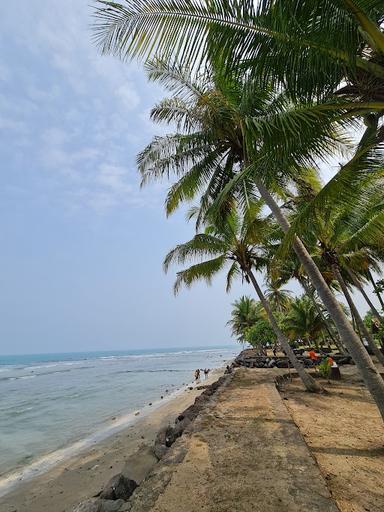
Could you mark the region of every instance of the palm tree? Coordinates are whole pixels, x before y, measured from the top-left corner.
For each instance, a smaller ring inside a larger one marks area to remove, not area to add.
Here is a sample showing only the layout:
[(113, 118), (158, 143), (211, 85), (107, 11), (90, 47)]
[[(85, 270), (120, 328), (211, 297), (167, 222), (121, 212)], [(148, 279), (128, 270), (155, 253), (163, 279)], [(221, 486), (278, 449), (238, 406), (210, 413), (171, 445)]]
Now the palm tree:
[(253, 270), (264, 266), (265, 262), (260, 245), (270, 229), (269, 222), (258, 217), (262, 206), (253, 204), (242, 219), (234, 210), (228, 216), (220, 225), (209, 225), (204, 232), (196, 235), (192, 240), (178, 246), (168, 253), (164, 261), (164, 267), (167, 272), (171, 263), (183, 264), (188, 261), (198, 259), (202, 261), (193, 265), (186, 269), (178, 272), (174, 287), (175, 294), (179, 291), (181, 285), (191, 286), (195, 281), (203, 279), (210, 285), (212, 277), (229, 265), (227, 276), (227, 289), (228, 291), (235, 276), (241, 276), (253, 285), (279, 343), (286, 353), (292, 365), (296, 370), (307, 390), (316, 393), (322, 389), (305, 370), (303, 366), (296, 357), (287, 339), (280, 329), (270, 306), (264, 295)]
[[(278, 99), (270, 92), (260, 91), (260, 96), (248, 94), (252, 87), (232, 79), (229, 84), (220, 75), (218, 79), (218, 90), (212, 82), (216, 75), (204, 82), (198, 79), (195, 83), (190, 75), (183, 68), (156, 63), (149, 66), (151, 78), (159, 79), (171, 88), (184, 91), (174, 98), (172, 108), (167, 101), (155, 107), (152, 113), (152, 118), (170, 121), (178, 120), (179, 125), (187, 126), (187, 133), (157, 138), (139, 155), (139, 165), (144, 181), (173, 173), (180, 179), (171, 187), (166, 203), (167, 211), (171, 212), (183, 201), (190, 200), (198, 194), (202, 194), (200, 212), (206, 213), (212, 203), (217, 211), (227, 211), (236, 199), (243, 205), (256, 194), (255, 185), (284, 232), (290, 231), (290, 225), (275, 200), (257, 175), (247, 175), (248, 169), (255, 169), (255, 164), (246, 167), (245, 150), (252, 150), (252, 145), (242, 131), (247, 121), (242, 111), (254, 108), (254, 112), (261, 118), (258, 136), (262, 149), (262, 141), (266, 138), (268, 148), (272, 141), (281, 137), (267, 126), (262, 116), (273, 115), (284, 105), (281, 116), (288, 116), (283, 99)], [(384, 418), (384, 382), (339, 304), (301, 240), (294, 233), (291, 237), (293, 249), (335, 324), (341, 339), (356, 363)], [(307, 141), (310, 149), (314, 145), (325, 152), (332, 135), (326, 125), (324, 133), (319, 125)], [(289, 154), (297, 150), (292, 139), (289, 144)], [(280, 185), (289, 177), (279, 174)], [(273, 161), (268, 149), (268, 164)], [(257, 123), (252, 117), (252, 127)], [(261, 160), (265, 157), (261, 148)], [(242, 170), (245, 162), (245, 172)]]
[[(270, 93), (269, 77), (273, 76), (271, 63), (265, 57), (263, 72), (252, 73), (256, 66), (270, 50), (265, 40), (272, 43), (278, 41), (275, 60), (284, 67), (284, 75), (291, 97), (301, 95), (308, 100), (308, 95), (294, 85), (300, 81), (289, 80), (296, 74), (304, 84), (306, 79), (319, 98), (321, 91), (331, 92), (330, 81), (340, 83), (346, 71), (363, 70), (375, 79), (381, 79), (382, 67), (376, 63), (369, 50), (381, 51), (380, 40), (381, 34), (375, 8), (368, 13), (349, 7), (345, 8), (328, 0), (325, 9), (316, 2), (295, 0), (260, 3), (261, 12), (257, 12), (253, 1), (199, 2), (162, 0), (133, 2), (128, 0), (125, 6), (111, 2), (100, 2), (104, 5), (97, 12), (97, 38), (104, 51), (112, 51), (122, 56), (157, 54), (163, 56), (178, 55), (184, 63), (215, 56), (215, 60), (222, 68), (240, 60), (247, 73), (263, 84), (264, 95)], [(384, 129), (378, 128), (379, 114), (384, 105), (381, 101), (349, 101), (328, 103), (327, 98), (315, 108), (307, 109), (308, 115), (300, 109), (296, 116), (281, 116), (282, 106), (286, 107), (287, 101), (273, 102), (274, 110), (268, 118), (260, 114), (260, 109), (250, 109), (249, 99), (255, 97), (256, 80), (247, 86), (242, 83), (242, 90), (246, 92), (246, 100), (233, 110), (233, 102), (217, 101), (227, 117), (221, 116), (221, 144), (228, 147), (226, 135), (230, 133), (230, 154), (238, 157), (231, 160), (227, 154), (224, 165), (219, 165), (217, 160), (204, 162), (217, 170), (214, 192), (222, 189), (229, 177), (236, 186), (241, 183), (247, 190), (255, 185), (284, 232), (288, 233), (294, 250), (333, 320), (343, 341), (359, 368), (364, 379), (384, 418), (384, 383), (334, 296), (327, 286), (320, 272), (303, 243), (296, 234), (297, 224), (292, 230), (271, 192), (279, 177), (289, 175), (290, 168), (308, 161), (309, 155), (319, 156), (330, 143), (329, 113), (334, 112), (333, 120), (344, 121), (349, 110), (354, 117), (363, 113), (368, 126), (356, 154), (323, 189), (311, 204), (312, 211), (319, 207), (324, 208), (326, 200), (340, 204), (347, 199), (351, 201), (357, 198), (353, 186), (367, 169), (373, 171), (372, 158), (384, 137)], [(288, 74), (285, 62), (292, 63), (292, 58), (284, 60), (278, 56), (284, 46), (294, 54), (301, 66), (293, 65), (294, 73)], [(238, 89), (230, 79), (226, 99), (236, 97)], [(191, 192), (191, 187), (184, 188), (184, 198), (196, 195), (202, 183)], [(235, 164), (245, 167), (239, 176), (232, 176)], [(338, 37), (346, 47), (328, 48)], [(296, 16), (292, 35), (287, 28), (294, 13)], [(213, 140), (205, 138), (206, 148), (214, 146)], [(327, 55), (325, 66), (316, 55)], [(284, 30), (272, 30), (281, 21)], [(303, 39), (302, 27), (308, 27), (308, 31)], [(315, 74), (320, 76), (318, 83), (311, 79)], [(187, 117), (178, 109), (179, 118)], [(306, 42), (312, 30), (311, 43)], [(192, 117), (194, 125), (200, 123)], [(222, 150), (220, 162), (225, 158)], [(300, 26), (300, 34), (294, 31)], [(303, 49), (304, 57), (299, 59)]]
[(235, 336), (240, 343), (245, 343), (246, 341), (244, 337), (245, 333), (245, 329), (252, 327), (258, 318), (258, 314), (256, 308), (256, 301), (252, 298), (248, 296), (243, 296), (232, 304), (233, 308), (231, 314), (231, 319), (226, 323), (231, 327), (232, 335)]
[(285, 313), (289, 309), (292, 299), (292, 293), (290, 290), (282, 289), (277, 283), (273, 281), (269, 281), (266, 291), (265, 295), (267, 299), (271, 306), (272, 310), (281, 313)]
[[(351, 285), (357, 287), (367, 299), (368, 303), (371, 303), (363, 288), (361, 281), (365, 276), (367, 268), (371, 268), (379, 271), (378, 260), (375, 250), (377, 246), (381, 247), (384, 241), (383, 234), (383, 228), (384, 214), (382, 210), (381, 200), (372, 204), (372, 192), (371, 187), (366, 187), (360, 190), (362, 195), (368, 195), (370, 203), (367, 201), (363, 209), (359, 203), (352, 208), (346, 208), (342, 211), (335, 212), (330, 209), (323, 214), (322, 218), (317, 220), (317, 225), (312, 227), (318, 241), (315, 251), (320, 253), (321, 258), (332, 272), (340, 287), (346, 299), (360, 332), (366, 339), (371, 349), (379, 361), (384, 364), (384, 356), (378, 348), (366, 327), (355, 305), (348, 288)], [(372, 303), (373, 312), (381, 319)]]
[(384, 281), (383, 279), (376, 281), (375, 280), (369, 268), (367, 271), (367, 276), (373, 287), (373, 290), (377, 297), (379, 301), (382, 310), (384, 311), (384, 302), (381, 295), (384, 289)]
[(318, 347), (318, 342), (324, 332), (325, 326), (322, 318), (317, 311), (312, 301), (307, 296), (303, 296), (294, 299), (291, 303), (289, 310), (286, 315), (284, 321), (284, 329), (285, 331), (291, 339), (300, 339), (308, 345), (316, 344)]
[(204, 0), (197, 2), (189, 0), (124, 0), (122, 4), (106, 1), (99, 1), (100, 7), (96, 9), (95, 33), (96, 41), (104, 52), (111, 52), (125, 58), (136, 56), (143, 58), (156, 55), (168, 60), (177, 57), (190, 66), (214, 55), (225, 68), (245, 68), (260, 80), (273, 78), (276, 83), (288, 87), (292, 94), (306, 98), (332, 95), (333, 103), (338, 96), (351, 108), (378, 111), (383, 110), (384, 48), (384, 35), (381, 28), (383, 17), (383, 7), (380, 1), (339, 0), (325, 0), (320, 3), (314, 0), (265, 0), (258, 2), (251, 0)]

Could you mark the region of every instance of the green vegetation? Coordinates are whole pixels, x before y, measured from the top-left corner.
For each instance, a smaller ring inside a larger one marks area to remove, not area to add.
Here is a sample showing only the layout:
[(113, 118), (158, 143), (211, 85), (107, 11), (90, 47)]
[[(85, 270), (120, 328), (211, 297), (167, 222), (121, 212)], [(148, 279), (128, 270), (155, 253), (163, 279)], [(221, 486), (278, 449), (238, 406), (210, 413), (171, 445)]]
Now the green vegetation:
[(246, 296), (242, 296), (240, 299), (234, 302), (231, 317), (227, 324), (231, 327), (232, 335), (236, 338), (239, 343), (249, 342), (245, 335), (246, 330), (252, 327), (258, 318), (258, 314), (255, 300)]
[(246, 329), (245, 334), (245, 338), (247, 342), (255, 348), (263, 349), (272, 345), (276, 343), (277, 337), (270, 324), (267, 320), (260, 318), (262, 319), (257, 320), (254, 325)]
[[(377, 1), (252, 0), (201, 0), (126, 0), (121, 3), (100, 1), (95, 14), (95, 37), (102, 51), (126, 58), (138, 57), (145, 60), (149, 78), (162, 84), (172, 94), (151, 111), (152, 120), (167, 124), (172, 131), (167, 135), (156, 137), (137, 158), (144, 182), (166, 178), (173, 181), (166, 200), (167, 215), (189, 202), (193, 204), (189, 216), (196, 221), (197, 234), (191, 241), (177, 247), (166, 258), (166, 268), (171, 262), (182, 264), (195, 258), (200, 261), (177, 273), (176, 290), (201, 278), (209, 283), (215, 274), (226, 266), (228, 289), (234, 277), (240, 276), (253, 285), (274, 334), (309, 389), (317, 389), (292, 352), (287, 337), (318, 341), (329, 336), (352, 356), (384, 419), (384, 382), (361, 340), (366, 338), (377, 358), (381, 357), (377, 344), (382, 339), (370, 332), (355, 306), (351, 289), (362, 293), (381, 329), (381, 312), (372, 304), (365, 290), (368, 284), (372, 285), (382, 308), (381, 282), (376, 282), (373, 272), (379, 273), (383, 259), (384, 205), (382, 201), (383, 171), (384, 59), (383, 4)], [(280, 286), (293, 278), (300, 282), (306, 295), (291, 302), (279, 295)], [(335, 156), (342, 162), (334, 177), (323, 186), (317, 175), (320, 164), (327, 166)], [(273, 288), (265, 296), (257, 280), (261, 272)], [(351, 312), (351, 320), (335, 296), (342, 291)], [(240, 322), (231, 324), (234, 334), (238, 336)], [(351, 132), (358, 136), (357, 142), (349, 140)]]

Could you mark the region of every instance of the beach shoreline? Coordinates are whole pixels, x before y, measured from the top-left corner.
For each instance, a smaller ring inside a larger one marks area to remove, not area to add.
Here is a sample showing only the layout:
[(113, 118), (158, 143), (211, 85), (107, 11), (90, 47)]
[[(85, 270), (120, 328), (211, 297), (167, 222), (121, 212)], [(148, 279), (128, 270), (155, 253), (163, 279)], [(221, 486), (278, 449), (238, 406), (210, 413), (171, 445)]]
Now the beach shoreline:
[(209, 385), (223, 375), (224, 367), (212, 370), (208, 378), (194, 385), (188, 385), (154, 402), (151, 406), (147, 405), (140, 410), (115, 419), (105, 428), (67, 447), (40, 458), (25, 468), (7, 475), (0, 479), (0, 505), (2, 512), (22, 512), (65, 511), (79, 502), (96, 494), (111, 477), (122, 470), (128, 459), (138, 451), (152, 446), (157, 433), (161, 428), (173, 422), (179, 413), (194, 402), (195, 398), (204, 391), (195, 388), (199, 385)]

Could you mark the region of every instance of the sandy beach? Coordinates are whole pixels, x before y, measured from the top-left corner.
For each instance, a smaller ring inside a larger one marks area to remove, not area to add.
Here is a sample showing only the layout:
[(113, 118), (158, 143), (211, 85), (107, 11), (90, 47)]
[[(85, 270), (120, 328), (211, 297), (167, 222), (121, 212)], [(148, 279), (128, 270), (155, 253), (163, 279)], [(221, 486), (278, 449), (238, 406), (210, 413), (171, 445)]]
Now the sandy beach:
[[(59, 462), (47, 471), (24, 482), (19, 482), (11, 490), (0, 499), (0, 512), (66, 512), (79, 502), (98, 493), (105, 483), (114, 475), (122, 471), (126, 464), (130, 464), (135, 472), (136, 479), (140, 481), (145, 475), (147, 471), (156, 461), (150, 450), (158, 431), (163, 427), (172, 422), (179, 413), (193, 403), (196, 397), (201, 394), (202, 390), (186, 388), (168, 398), (164, 397), (165, 403), (158, 406), (151, 412), (149, 407), (138, 414), (129, 426), (99, 442), (95, 441), (93, 445), (68, 458)], [(207, 380), (199, 384), (210, 384), (223, 374), (223, 369), (216, 369), (211, 372)]]

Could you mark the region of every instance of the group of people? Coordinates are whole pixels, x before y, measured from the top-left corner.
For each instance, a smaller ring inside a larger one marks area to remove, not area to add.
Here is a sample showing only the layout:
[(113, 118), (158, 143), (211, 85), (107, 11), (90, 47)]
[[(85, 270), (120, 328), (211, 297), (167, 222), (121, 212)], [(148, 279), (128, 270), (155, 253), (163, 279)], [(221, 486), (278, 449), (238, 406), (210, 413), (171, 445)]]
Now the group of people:
[(204, 377), (206, 380), (209, 374), (210, 370), (210, 369), (205, 368), (204, 370), (202, 369), (196, 369), (195, 372), (194, 377), (195, 375), (195, 381), (199, 381), (200, 379), (201, 373), (204, 373)]
[(321, 357), (314, 349), (312, 349), (308, 351), (308, 356), (311, 360), (312, 361), (314, 366), (316, 366), (325, 360), (330, 367), (337, 367), (337, 365), (334, 359), (329, 355), (325, 355)]

